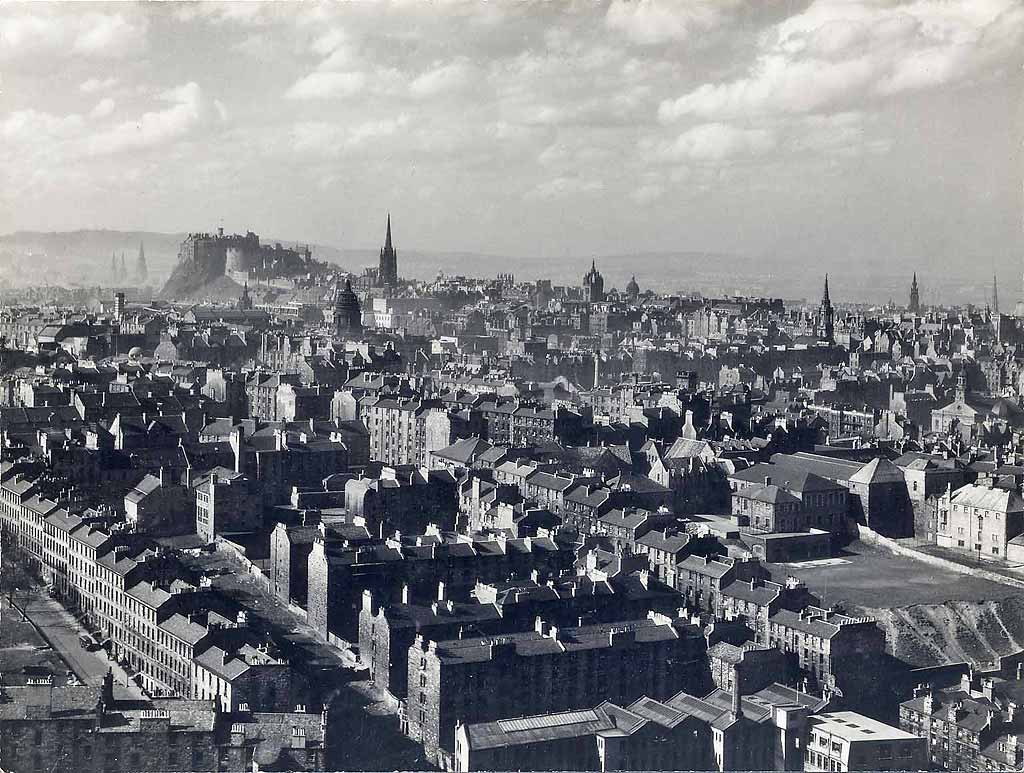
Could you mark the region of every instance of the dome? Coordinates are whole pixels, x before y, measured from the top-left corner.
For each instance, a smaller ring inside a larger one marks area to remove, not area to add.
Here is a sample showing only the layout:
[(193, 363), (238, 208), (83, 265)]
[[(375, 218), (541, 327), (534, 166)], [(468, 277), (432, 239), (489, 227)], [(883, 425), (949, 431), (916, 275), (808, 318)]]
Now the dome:
[(361, 332), (361, 307), (358, 297), (352, 289), (350, 279), (346, 279), (344, 289), (337, 289), (334, 304), (334, 322), (336, 331), (340, 334)]
[(142, 348), (138, 346), (134, 346), (129, 350), (128, 355), (130, 359), (138, 359), (142, 357), (144, 352)]
[(628, 296), (632, 297), (636, 297), (640, 294), (640, 289), (634, 275), (626, 286), (626, 292)]

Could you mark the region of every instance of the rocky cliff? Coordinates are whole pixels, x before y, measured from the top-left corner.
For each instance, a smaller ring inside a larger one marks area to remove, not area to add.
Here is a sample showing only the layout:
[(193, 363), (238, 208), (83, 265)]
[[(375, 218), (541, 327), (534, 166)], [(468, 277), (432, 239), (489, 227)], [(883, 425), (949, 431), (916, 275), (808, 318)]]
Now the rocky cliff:
[(224, 277), (225, 265), (225, 254), (223, 250), (208, 250), (198, 253), (192, 258), (178, 261), (160, 293), (162, 297), (170, 299), (185, 299), (201, 293), (205, 287)]

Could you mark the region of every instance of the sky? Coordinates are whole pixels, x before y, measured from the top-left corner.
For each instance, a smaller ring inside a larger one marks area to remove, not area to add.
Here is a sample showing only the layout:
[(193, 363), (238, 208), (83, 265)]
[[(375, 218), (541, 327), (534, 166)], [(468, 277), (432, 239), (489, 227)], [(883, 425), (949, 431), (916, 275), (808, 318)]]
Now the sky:
[(541, 257), (703, 250), (739, 255), (796, 271), (911, 266), (925, 274), (953, 266), (1018, 272), (1022, 255), (1022, 140), (1024, 136), (1024, 4), (1017, 0), (647, 0), (599, 2), (401, 1), (390, 3), (15, 3), (0, 4), (0, 231), (102, 228), (164, 231), (245, 230), (344, 247), (378, 247), (389, 210), (399, 247)]

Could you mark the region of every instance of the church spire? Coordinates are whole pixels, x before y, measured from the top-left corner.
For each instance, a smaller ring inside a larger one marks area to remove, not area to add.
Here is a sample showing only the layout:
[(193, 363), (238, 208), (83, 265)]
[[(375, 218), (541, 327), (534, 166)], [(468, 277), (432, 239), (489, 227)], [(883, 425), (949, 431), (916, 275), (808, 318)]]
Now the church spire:
[(909, 306), (909, 311), (915, 314), (920, 311), (920, 293), (915, 271), (913, 275), (912, 283), (910, 291)]
[(818, 339), (830, 344), (834, 343), (834, 312), (830, 298), (828, 278), (828, 273), (825, 276), (823, 295), (818, 314)]
[(390, 214), (388, 212), (387, 221), (385, 244), (380, 253), (380, 260), (378, 272), (378, 286), (393, 287), (398, 284), (397, 261), (397, 254), (393, 247)]
[(997, 284), (997, 278), (995, 274), (993, 274), (991, 305), (993, 314), (998, 315), (999, 311), (998, 291)]
[(148, 280), (148, 269), (144, 249), (144, 244), (140, 240), (138, 255), (136, 265), (136, 273), (140, 284), (145, 284)]

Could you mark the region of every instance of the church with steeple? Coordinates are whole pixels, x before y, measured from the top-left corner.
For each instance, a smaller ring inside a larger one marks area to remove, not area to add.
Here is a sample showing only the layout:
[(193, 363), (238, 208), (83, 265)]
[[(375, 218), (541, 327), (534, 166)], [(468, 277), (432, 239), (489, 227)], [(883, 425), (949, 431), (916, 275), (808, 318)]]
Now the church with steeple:
[(378, 286), (392, 288), (398, 285), (397, 254), (392, 242), (391, 222), (389, 213), (387, 219), (386, 237), (384, 246), (380, 252), (377, 282)]
[(910, 291), (908, 309), (913, 314), (917, 314), (921, 312), (920, 295), (919, 288), (915, 272), (913, 275), (912, 283)]
[(831, 303), (829, 289), (828, 275), (826, 273), (825, 278), (823, 296), (819, 307), (817, 335), (820, 341), (824, 341), (830, 344), (834, 343), (834, 311)]
[(144, 244), (140, 241), (139, 249), (136, 264), (136, 275), (137, 281), (140, 286), (144, 286), (148, 281), (148, 268), (144, 248)]

